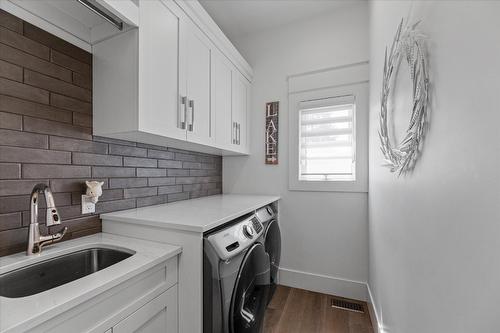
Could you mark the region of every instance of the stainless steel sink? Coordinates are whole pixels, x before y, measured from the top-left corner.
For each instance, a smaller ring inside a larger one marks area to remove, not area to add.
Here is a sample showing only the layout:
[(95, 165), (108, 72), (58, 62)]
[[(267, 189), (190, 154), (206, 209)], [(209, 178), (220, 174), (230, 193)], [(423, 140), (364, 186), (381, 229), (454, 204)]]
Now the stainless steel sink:
[(111, 249), (105, 248), (90, 248), (60, 256), (17, 269), (0, 275), (0, 296), (11, 298), (18, 298), (33, 295), (62, 285), (78, 279), (106, 268), (119, 262), (133, 255), (133, 251)]

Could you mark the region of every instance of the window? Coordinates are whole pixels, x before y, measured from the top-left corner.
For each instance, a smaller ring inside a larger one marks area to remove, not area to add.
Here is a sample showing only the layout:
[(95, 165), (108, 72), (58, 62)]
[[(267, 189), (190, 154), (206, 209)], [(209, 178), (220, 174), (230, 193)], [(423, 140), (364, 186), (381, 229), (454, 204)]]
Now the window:
[(310, 101), (299, 102), (299, 147), (299, 171), (298, 178), (302, 181), (356, 181), (355, 140), (355, 97), (350, 95)]
[[(368, 188), (368, 82), (362, 82), (318, 89), (311, 89), (289, 92), (289, 189), (301, 191), (363, 192), (367, 192)], [(308, 85), (301, 84), (299, 88), (308, 88)]]

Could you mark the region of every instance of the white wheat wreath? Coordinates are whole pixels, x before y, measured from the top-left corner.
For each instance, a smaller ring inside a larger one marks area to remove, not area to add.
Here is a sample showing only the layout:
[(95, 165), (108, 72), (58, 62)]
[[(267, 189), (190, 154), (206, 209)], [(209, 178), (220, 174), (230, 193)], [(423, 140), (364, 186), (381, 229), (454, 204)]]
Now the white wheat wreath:
[[(428, 70), (424, 44), (425, 36), (416, 30), (419, 22), (409, 26), (401, 20), (388, 56), (386, 46), (385, 55), (381, 100), (379, 137), (381, 144), (381, 150), (384, 156), (384, 166), (389, 167), (391, 172), (395, 172), (401, 175), (413, 169), (422, 143), (425, 130), (429, 93), (429, 83)], [(395, 82), (395, 77), (403, 58), (409, 66), (410, 78), (412, 82), (412, 104), (410, 121), (406, 131), (406, 135), (399, 144), (393, 146), (389, 138), (388, 125), (388, 101), (392, 87)]]

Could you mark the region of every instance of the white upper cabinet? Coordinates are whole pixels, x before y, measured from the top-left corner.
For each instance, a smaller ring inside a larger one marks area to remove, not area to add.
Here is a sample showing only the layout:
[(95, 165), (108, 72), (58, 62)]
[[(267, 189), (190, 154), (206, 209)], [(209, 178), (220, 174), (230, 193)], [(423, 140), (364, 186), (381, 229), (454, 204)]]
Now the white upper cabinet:
[(222, 147), (231, 147), (233, 138), (232, 123), (232, 75), (233, 69), (232, 65), (221, 52), (214, 52), (212, 59), (212, 106), (215, 116), (215, 135), (216, 145)]
[(215, 115), (215, 138), (217, 146), (227, 150), (244, 154), (248, 154), (248, 128), (250, 83), (236, 68), (226, 57), (220, 53), (214, 53), (212, 60), (212, 70), (213, 74), (212, 83), (213, 108)]
[[(94, 134), (104, 136), (149, 143), (165, 144), (173, 142), (186, 140), (185, 111), (181, 97), (186, 91), (185, 80), (181, 78), (184, 73), (180, 64), (182, 58), (181, 29), (185, 20), (182, 10), (173, 4), (157, 0), (140, 2), (140, 28), (130, 30), (122, 34), (93, 45), (93, 92)], [(166, 137), (167, 141), (161, 139)]]
[(168, 134), (171, 138), (185, 140), (186, 136), (185, 126), (183, 122), (184, 112), (180, 96), (185, 94), (185, 84), (179, 84), (180, 72), (179, 62), (181, 58), (179, 44), (181, 17), (180, 9), (173, 6), (168, 7), (160, 1), (141, 1), (140, 6), (141, 23), (139, 31), (139, 101), (138, 126), (139, 130), (158, 135)]
[(187, 105), (187, 112), (186, 116), (187, 128), (187, 141), (203, 144), (210, 144), (214, 141), (213, 134), (213, 124), (211, 105), (211, 54), (214, 47), (200, 29), (192, 23), (188, 21), (185, 27), (185, 40), (186, 44), (185, 51), (185, 73)]
[(164, 0), (139, 1), (139, 27), (93, 45), (94, 63), (93, 69), (94, 91), (94, 134), (101, 136), (225, 155), (248, 153), (248, 134), (247, 113), (249, 94), (248, 68), (239, 67), (243, 58), (233, 61), (220, 39), (208, 37), (213, 31), (190, 17), (192, 8), (184, 2)]
[(232, 145), (234, 146), (233, 150), (243, 153), (248, 153), (248, 145), (249, 141), (247, 135), (248, 135), (249, 119), (250, 85), (244, 76), (238, 71), (234, 70), (232, 73), (232, 120), (233, 136)]

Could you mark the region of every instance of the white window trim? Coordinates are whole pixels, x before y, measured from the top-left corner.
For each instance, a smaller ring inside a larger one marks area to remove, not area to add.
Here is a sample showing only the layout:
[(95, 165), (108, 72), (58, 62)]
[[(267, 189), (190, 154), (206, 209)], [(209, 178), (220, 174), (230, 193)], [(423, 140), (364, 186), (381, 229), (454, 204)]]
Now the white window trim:
[[(362, 82), (329, 88), (310, 90), (289, 94), (289, 189), (297, 191), (320, 191), (343, 192), (368, 192), (368, 82)], [(347, 95), (354, 95), (356, 103), (356, 121), (355, 125), (356, 145), (356, 181), (315, 181), (299, 180), (299, 106), (300, 102), (319, 99), (323, 99)]]

